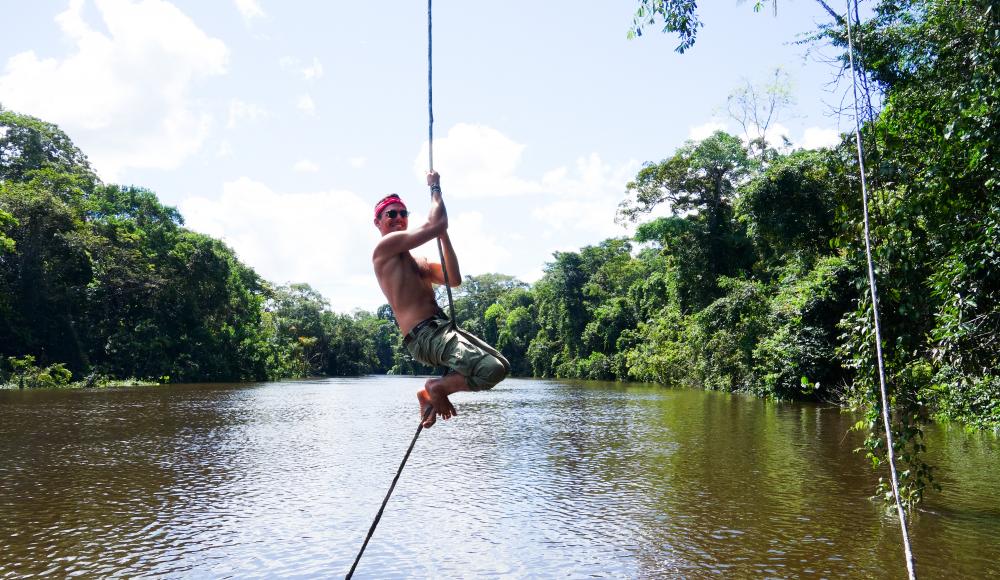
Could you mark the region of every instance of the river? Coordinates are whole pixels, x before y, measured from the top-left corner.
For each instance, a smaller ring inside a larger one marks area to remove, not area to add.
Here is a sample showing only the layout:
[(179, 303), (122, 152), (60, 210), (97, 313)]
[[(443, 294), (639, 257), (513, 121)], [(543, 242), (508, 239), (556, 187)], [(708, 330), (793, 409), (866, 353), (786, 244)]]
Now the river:
[[(902, 578), (906, 574), (898, 522), (870, 498), (877, 478), (860, 452), (862, 435), (848, 430), (857, 418), (830, 405), (776, 403), (736, 395), (639, 385), (510, 379), (490, 392), (455, 395), (459, 416), (423, 431), (354, 577), (359, 578), (537, 577), (710, 578), (747, 577)], [(416, 377), (372, 377), (233, 385), (178, 385), (98, 391), (0, 391), (0, 579), (34, 576), (234, 578), (264, 577), (323, 578), (343, 576), (350, 568), (417, 426)], [(995, 436), (939, 427), (930, 430), (928, 460), (936, 466), (943, 491), (932, 493), (912, 519), (910, 534), (920, 577), (1000, 578), (1000, 443)]]

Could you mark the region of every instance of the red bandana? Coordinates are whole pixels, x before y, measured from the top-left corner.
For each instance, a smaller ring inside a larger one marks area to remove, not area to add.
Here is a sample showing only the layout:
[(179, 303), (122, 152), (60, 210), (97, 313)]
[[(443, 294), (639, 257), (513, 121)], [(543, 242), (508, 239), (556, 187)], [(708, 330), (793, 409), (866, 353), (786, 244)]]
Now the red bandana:
[(393, 194), (389, 196), (377, 204), (374, 213), (377, 220), (382, 212), (387, 206), (394, 204), (398, 204), (403, 205), (404, 209), (406, 208), (405, 203), (404, 204), (398, 195)]

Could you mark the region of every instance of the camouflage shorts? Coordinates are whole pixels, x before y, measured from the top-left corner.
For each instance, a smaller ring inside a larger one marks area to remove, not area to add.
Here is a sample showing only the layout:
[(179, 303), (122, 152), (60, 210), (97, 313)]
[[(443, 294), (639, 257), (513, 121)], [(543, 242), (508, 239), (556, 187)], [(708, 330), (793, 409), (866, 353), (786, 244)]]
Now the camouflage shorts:
[(506, 377), (510, 367), (509, 362), (497, 351), (477, 337), (460, 329), (455, 329), (444, 315), (439, 315), (421, 322), (406, 336), (404, 343), (412, 356), (422, 363), (434, 366), (444, 366), (464, 376), (469, 389), (475, 391), (490, 389)]

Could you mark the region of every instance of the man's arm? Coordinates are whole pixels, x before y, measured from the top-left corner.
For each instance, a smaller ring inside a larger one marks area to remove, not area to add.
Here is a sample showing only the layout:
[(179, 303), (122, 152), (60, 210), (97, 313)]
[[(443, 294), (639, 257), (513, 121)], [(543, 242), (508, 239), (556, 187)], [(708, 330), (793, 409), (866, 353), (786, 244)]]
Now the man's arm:
[[(452, 287), (460, 286), (462, 278), (457, 257), (454, 250), (447, 232), (438, 237), (441, 242), (441, 247), (448, 276), (448, 285)], [(433, 282), (441, 285), (445, 284), (444, 272), (440, 263), (429, 263), (430, 273), (430, 277)]]
[[(449, 286), (456, 287), (460, 285), (462, 278), (457, 258), (447, 232), (447, 226), (444, 231), (438, 236), (442, 256), (447, 272), (447, 282)], [(440, 175), (432, 171), (427, 174), (427, 182), (431, 189), (432, 204), (437, 204), (447, 220), (445, 209), (440, 186)], [(435, 263), (429, 263), (431, 281), (437, 284), (445, 284), (444, 270), (441, 264)]]

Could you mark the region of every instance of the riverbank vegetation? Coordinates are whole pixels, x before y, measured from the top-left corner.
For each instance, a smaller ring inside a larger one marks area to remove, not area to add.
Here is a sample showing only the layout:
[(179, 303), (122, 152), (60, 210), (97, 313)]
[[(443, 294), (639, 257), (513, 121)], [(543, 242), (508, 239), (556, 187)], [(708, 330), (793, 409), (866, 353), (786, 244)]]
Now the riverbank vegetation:
[[(860, 186), (852, 135), (835, 148), (809, 151), (718, 133), (645, 164), (626, 188), (618, 219), (639, 224), (633, 237), (612, 238), (574, 252), (556, 252), (540, 280), (530, 285), (500, 273), (467, 277), (455, 297), (459, 324), (498, 346), (512, 362), (514, 375), (644, 381), (750, 393), (766, 397), (819, 399), (871, 409), (875, 390), (871, 308), (865, 271)], [(0, 111), (0, 383), (15, 384), (29, 376), (51, 382), (132, 377), (159, 382), (264, 380), (291, 376), (429, 372), (407, 356), (389, 308), (345, 314), (331, 312), (322, 296), (305, 284), (276, 286), (261, 278), (220, 241), (185, 228), (182, 216), (145, 188), (102, 183), (83, 154), (57, 126), (12, 111)], [(859, 66), (870, 98), (863, 132), (872, 197), (872, 226), (889, 378), (897, 405), (904, 414), (958, 421), (975, 427), (1000, 429), (1000, 206), (998, 202), (1000, 98), (1000, 14), (989, 1), (962, 2), (883, 2), (860, 28)], [(832, 24), (816, 33), (842, 49), (846, 41), (842, 25)], [(666, 206), (672, 215), (649, 220), (650, 211)], [(919, 432), (908, 443), (919, 446)]]

